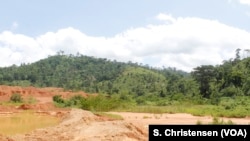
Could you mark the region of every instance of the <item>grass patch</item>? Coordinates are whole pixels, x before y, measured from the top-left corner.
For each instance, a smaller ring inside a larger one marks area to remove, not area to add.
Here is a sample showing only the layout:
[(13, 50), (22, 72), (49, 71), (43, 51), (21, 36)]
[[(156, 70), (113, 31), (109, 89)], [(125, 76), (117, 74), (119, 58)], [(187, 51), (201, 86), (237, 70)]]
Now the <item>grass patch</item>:
[(125, 101), (123, 101), (116, 97), (109, 97), (99, 94), (101, 95), (95, 96), (91, 96), (87, 98), (84, 98), (84, 97), (80, 95), (76, 95), (68, 99), (64, 99), (59, 95), (55, 95), (53, 98), (54, 104), (59, 107), (69, 107), (80, 108), (86, 110), (97, 112), (106, 112), (120, 108), (121, 109), (126, 109), (127, 107), (131, 107), (131, 103), (129, 103)]
[(22, 133), (26, 133), (31, 131), (35, 129), (42, 128), (50, 126), (53, 126), (59, 123), (59, 119), (51, 116), (48, 116), (36, 114), (30, 111), (26, 111), (28, 112), (24, 112), (6, 116), (0, 116), (1, 125), (0, 128), (0, 134), (7, 135), (12, 135)]
[(151, 119), (153, 117), (147, 116), (143, 116), (143, 119)]
[(26, 103), (30, 104), (34, 104), (38, 101), (32, 96), (29, 96), (28, 98), (23, 101)]
[(154, 117), (155, 119), (159, 119), (163, 116), (162, 115), (161, 113), (159, 116), (155, 114)]
[[(220, 117), (213, 117), (213, 118), (212, 122), (211, 122), (207, 124), (216, 125), (233, 125), (236, 124), (231, 121), (232, 120), (224, 121), (225, 120), (218, 118)], [(202, 125), (203, 124), (199, 119), (196, 123), (196, 125)]]
[(161, 108), (163, 107), (153, 106), (134, 106), (136, 107), (131, 107), (127, 109), (120, 109), (117, 111), (131, 112), (146, 113), (153, 113), (157, 114), (158, 113), (162, 113), (166, 112), (165, 109)]
[(202, 122), (199, 120), (197, 120), (196, 124), (198, 125), (202, 125)]
[(2, 101), (1, 103), (0, 101), (0, 105), (3, 106), (19, 106), (23, 104), (24, 103), (16, 103), (8, 101)]
[(146, 113), (159, 114), (168, 113), (172, 114), (177, 113), (186, 113), (187, 109), (191, 107), (190, 106), (176, 105), (173, 105), (169, 106), (137, 106), (129, 107), (125, 109), (116, 109), (116, 111), (125, 112), (129, 112)]
[(191, 114), (195, 116), (210, 116), (219, 117), (238, 118), (243, 118), (249, 116), (250, 116), (250, 113), (248, 107), (238, 106), (233, 109), (228, 110), (221, 106), (214, 105), (210, 105), (206, 104), (208, 105), (181, 105), (161, 106), (138, 106), (130, 107), (122, 109), (117, 109), (114, 111), (121, 112), (129, 112), (148, 113), (158, 114), (167, 113), (173, 114), (176, 113), (187, 113)]
[(74, 96), (68, 99), (62, 99), (60, 95), (58, 95), (53, 97), (53, 100), (58, 107), (74, 107), (97, 112), (106, 112), (110, 111), (123, 112), (127, 112), (150, 113), (156, 114), (169, 113), (187, 113), (191, 114), (195, 116), (203, 116), (226, 117), (242, 118), (250, 116), (250, 97), (225, 98), (222, 98), (217, 105), (212, 105), (211, 103), (205, 102), (201, 104), (193, 103), (189, 101), (176, 101), (166, 100), (167, 105), (163, 106), (158, 106), (151, 103), (152, 104), (139, 105), (135, 103), (130, 101), (122, 100), (116, 96), (110, 96), (100, 95), (93, 97), (85, 98), (79, 95)]
[(214, 117), (212, 122), (209, 124), (218, 125), (222, 125), (223, 124), (230, 125), (235, 124), (230, 120), (227, 121), (227, 122), (222, 119), (217, 118), (219, 117)]
[(108, 113), (102, 112), (93, 112), (95, 115), (100, 116), (106, 117), (113, 120), (123, 120), (123, 117), (119, 115), (115, 114)]
[(19, 106), (23, 104), (33, 104), (37, 103), (37, 99), (36, 101), (35, 97), (31, 96), (29, 96), (25, 98), (23, 98), (20, 94), (16, 93), (12, 94), (9, 100), (10, 101), (0, 101), (0, 105), (5, 106)]

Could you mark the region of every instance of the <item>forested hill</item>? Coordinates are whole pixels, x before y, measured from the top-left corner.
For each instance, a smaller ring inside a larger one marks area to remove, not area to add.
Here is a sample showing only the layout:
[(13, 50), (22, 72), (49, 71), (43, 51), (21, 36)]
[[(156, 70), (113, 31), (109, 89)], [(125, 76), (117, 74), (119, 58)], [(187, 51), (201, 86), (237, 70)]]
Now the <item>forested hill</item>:
[(72, 90), (83, 90), (92, 93), (102, 93), (111, 95), (118, 94), (125, 97), (129, 95), (133, 98), (140, 98), (155, 99), (167, 97), (173, 99), (200, 97), (202, 98), (211, 99), (215, 102), (222, 97), (250, 96), (250, 58), (240, 59), (238, 51), (235, 59), (225, 60), (223, 64), (214, 66), (208, 65), (197, 66), (190, 74), (170, 68), (161, 69), (153, 68), (148, 66), (130, 62), (126, 63), (108, 60), (104, 58), (97, 58), (80, 55), (70, 55), (58, 54), (31, 64), (23, 64), (19, 66), (14, 65), (10, 67), (0, 68), (0, 84), (11, 85), (45, 87), (60, 87)]
[(97, 58), (81, 55), (70, 55), (59, 54), (46, 58), (34, 63), (28, 64), (23, 64), (19, 66), (14, 65), (10, 67), (0, 68), (0, 84), (11, 85), (46, 87), (62, 87), (66, 89), (77, 90), (82, 90), (93, 93), (107, 93), (105, 94), (125, 93), (136, 96), (150, 94), (154, 94), (164, 96), (170, 93), (179, 92), (184, 92), (185, 81), (181, 80), (188, 74), (184, 72), (169, 68), (165, 69), (158, 69), (152, 68), (146, 65), (140, 65), (136, 63), (129, 62), (125, 63), (108, 60), (104, 58)]

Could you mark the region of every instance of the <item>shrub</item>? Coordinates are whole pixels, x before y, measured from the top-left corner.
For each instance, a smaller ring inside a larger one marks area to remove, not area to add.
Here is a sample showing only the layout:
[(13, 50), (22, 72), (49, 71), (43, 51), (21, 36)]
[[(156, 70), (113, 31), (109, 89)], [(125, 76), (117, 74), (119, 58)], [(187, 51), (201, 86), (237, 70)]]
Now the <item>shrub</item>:
[(86, 100), (85, 99), (83, 96), (79, 95), (75, 95), (73, 96), (65, 102), (65, 106), (68, 107), (72, 107), (72, 106), (76, 107), (80, 107), (82, 102)]
[(224, 89), (222, 91), (223, 96), (227, 97), (231, 97), (239, 95), (238, 94), (238, 89), (234, 86), (229, 86), (231, 87), (227, 87)]
[(81, 101), (81, 108), (86, 110), (97, 111), (109, 111), (115, 109), (120, 107), (118, 106), (122, 106), (122, 101), (114, 97), (112, 97), (108, 98), (102, 95), (99, 95), (95, 97), (90, 97), (86, 99)]
[(56, 95), (54, 96), (53, 97), (53, 101), (59, 104), (64, 104), (65, 103), (64, 98), (63, 100), (61, 95)]
[(196, 125), (202, 125), (202, 122), (199, 120), (197, 120)]
[(221, 98), (221, 102), (218, 104), (222, 106), (227, 110), (231, 110), (235, 108), (237, 106), (236, 103), (235, 99), (224, 97), (225, 98)]
[(15, 93), (11, 95), (10, 100), (11, 101), (15, 103), (21, 103), (23, 100), (20, 94), (16, 93)]
[(228, 125), (233, 125), (234, 123), (230, 120), (227, 121), (227, 122), (222, 119), (221, 120), (217, 117), (214, 117), (212, 123), (210, 124), (219, 125), (225, 124)]

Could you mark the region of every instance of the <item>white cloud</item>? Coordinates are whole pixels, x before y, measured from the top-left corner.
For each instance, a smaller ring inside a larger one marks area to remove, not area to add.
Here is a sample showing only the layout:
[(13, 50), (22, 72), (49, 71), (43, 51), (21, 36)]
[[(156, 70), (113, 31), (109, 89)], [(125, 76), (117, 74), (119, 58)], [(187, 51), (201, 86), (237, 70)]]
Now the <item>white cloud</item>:
[(240, 0), (238, 1), (242, 4), (245, 4), (250, 6), (250, 0)]
[(174, 18), (173, 18), (171, 14), (165, 14), (162, 13), (158, 14), (156, 18), (159, 20), (165, 21), (168, 22), (173, 23), (177, 20)]
[(73, 28), (67, 28), (59, 30), (56, 32), (49, 32), (34, 38), (19, 34), (15, 34), (9, 31), (7, 31), (0, 33), (0, 50), (1, 54), (0, 59), (0, 66), (5, 66), (15, 64), (19, 64), (23, 62), (33, 62), (54, 54), (60, 50), (62, 50), (66, 53), (76, 54), (78, 52), (85, 55), (100, 57), (104, 57), (110, 59), (115, 59), (118, 61), (131, 61), (146, 64), (157, 67), (175, 67), (187, 71), (191, 71), (193, 68), (203, 64), (210, 64), (214, 65), (222, 63), (223, 60), (227, 60), (235, 56), (235, 51), (237, 48), (246, 49), (250, 47), (250, 33), (243, 30), (228, 26), (217, 21), (190, 17), (180, 17), (176, 18), (168, 15), (160, 14), (156, 18), (163, 20), (174, 21), (174, 22), (157, 25), (150, 25), (143, 27), (129, 29), (110, 38), (102, 37), (95, 37), (89, 36)]
[(25, 36), (25, 35), (18, 34), (14, 34), (11, 32), (7, 31), (0, 33), (0, 50), (1, 54), (0, 58), (2, 61), (0, 62), (0, 66), (6, 66), (14, 64), (19, 64), (23, 62), (32, 62), (46, 56), (47, 54), (44, 52), (42, 50), (39, 46), (36, 40), (30, 37)]

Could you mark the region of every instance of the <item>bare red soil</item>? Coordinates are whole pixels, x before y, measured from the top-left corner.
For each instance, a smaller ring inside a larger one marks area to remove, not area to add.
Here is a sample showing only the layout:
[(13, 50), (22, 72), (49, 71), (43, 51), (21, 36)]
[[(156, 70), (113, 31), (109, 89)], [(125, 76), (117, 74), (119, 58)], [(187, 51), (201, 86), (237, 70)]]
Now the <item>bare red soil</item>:
[(85, 97), (89, 96), (90, 95), (86, 93), (81, 91), (77, 92), (67, 91), (65, 91), (61, 88), (52, 88), (54, 87), (42, 88), (28, 87), (10, 86), (0, 85), (0, 99), (1, 101), (5, 101), (9, 100), (10, 96), (15, 93), (21, 94), (24, 98), (32, 97), (36, 98), (39, 102), (39, 103), (43, 103), (50, 102), (52, 101), (52, 97), (55, 95), (61, 95), (66, 98), (67, 97), (69, 97), (73, 95), (81, 95)]
[[(79, 109), (74, 109), (58, 108), (53, 105), (52, 97), (55, 95), (62, 95), (63, 98), (67, 98), (76, 95), (81, 95), (85, 97), (94, 96), (97, 94), (88, 94), (82, 91), (78, 92), (66, 91), (60, 88), (42, 88), (28, 87), (6, 86), (1, 85), (0, 88), (0, 103), (3, 103), (0, 107), (0, 116), (17, 112), (21, 112), (25, 110), (32, 110), (36, 112), (58, 117), (62, 119), (62, 121), (58, 126), (35, 130), (30, 133), (16, 135), (7, 137), (0, 134), (0, 141), (47, 141), (51, 140), (56, 141), (90, 141), (94, 140), (123, 141), (147, 141), (147, 130), (140, 124), (128, 122), (124, 120), (112, 120), (106, 117), (97, 116), (90, 112)], [(19, 106), (15, 106), (4, 104), (4, 102), (9, 101), (10, 96), (15, 93), (21, 94), (24, 100), (28, 100), (30, 97), (34, 98), (37, 102), (33, 104), (24, 104)]]
[[(79, 92), (65, 91), (60, 88), (44, 88), (7, 86), (0, 86), (0, 116), (17, 112), (21, 112), (25, 110), (31, 110), (53, 116), (56, 116), (62, 119), (62, 122), (56, 126), (35, 130), (29, 133), (16, 135), (7, 137), (0, 134), (0, 141), (51, 141), (49, 140), (58, 141), (147, 141), (148, 133), (148, 124), (195, 124), (199, 121), (206, 124), (207, 123), (212, 122), (212, 117), (198, 117), (187, 114), (161, 114), (139, 113), (115, 112), (109, 112), (111, 113), (121, 115), (125, 120), (111, 120), (106, 117), (102, 117), (95, 115), (91, 112), (78, 109), (72, 109), (58, 108), (53, 105), (52, 97), (55, 95), (61, 95), (65, 98), (75, 95), (80, 95), (87, 97), (94, 94), (88, 94), (84, 92)], [(37, 102), (33, 104), (24, 104), (19, 106), (15, 106), (3, 104), (3, 101), (8, 101), (13, 93), (17, 93), (21, 94), (25, 101), (31, 97), (34, 98)], [(230, 120), (237, 124), (250, 124), (250, 118), (234, 119), (224, 118), (225, 121)]]
[[(18, 110), (26, 110), (30, 109), (38, 111), (45, 111), (62, 110), (66, 110), (64, 109), (59, 109), (54, 106), (53, 103), (52, 99), (54, 95), (60, 95), (64, 98), (66, 98), (70, 97), (74, 95), (81, 95), (85, 97), (87, 97), (91, 95), (81, 91), (77, 92), (67, 91), (61, 88), (55, 88), (51, 87), (47, 88), (24, 87), (14, 86), (10, 86), (0, 85), (0, 102), (5, 102), (9, 101), (12, 94), (20, 94), (24, 100), (24, 101), (28, 101), (29, 99), (33, 99), (36, 101), (35, 104), (25, 104), (18, 107), (7, 105), (9, 106), (3, 105), (5, 104), (0, 105), (0, 112), (4, 112), (6, 111), (10, 112), (14, 112)], [(95, 94), (90, 94), (93, 95)]]

